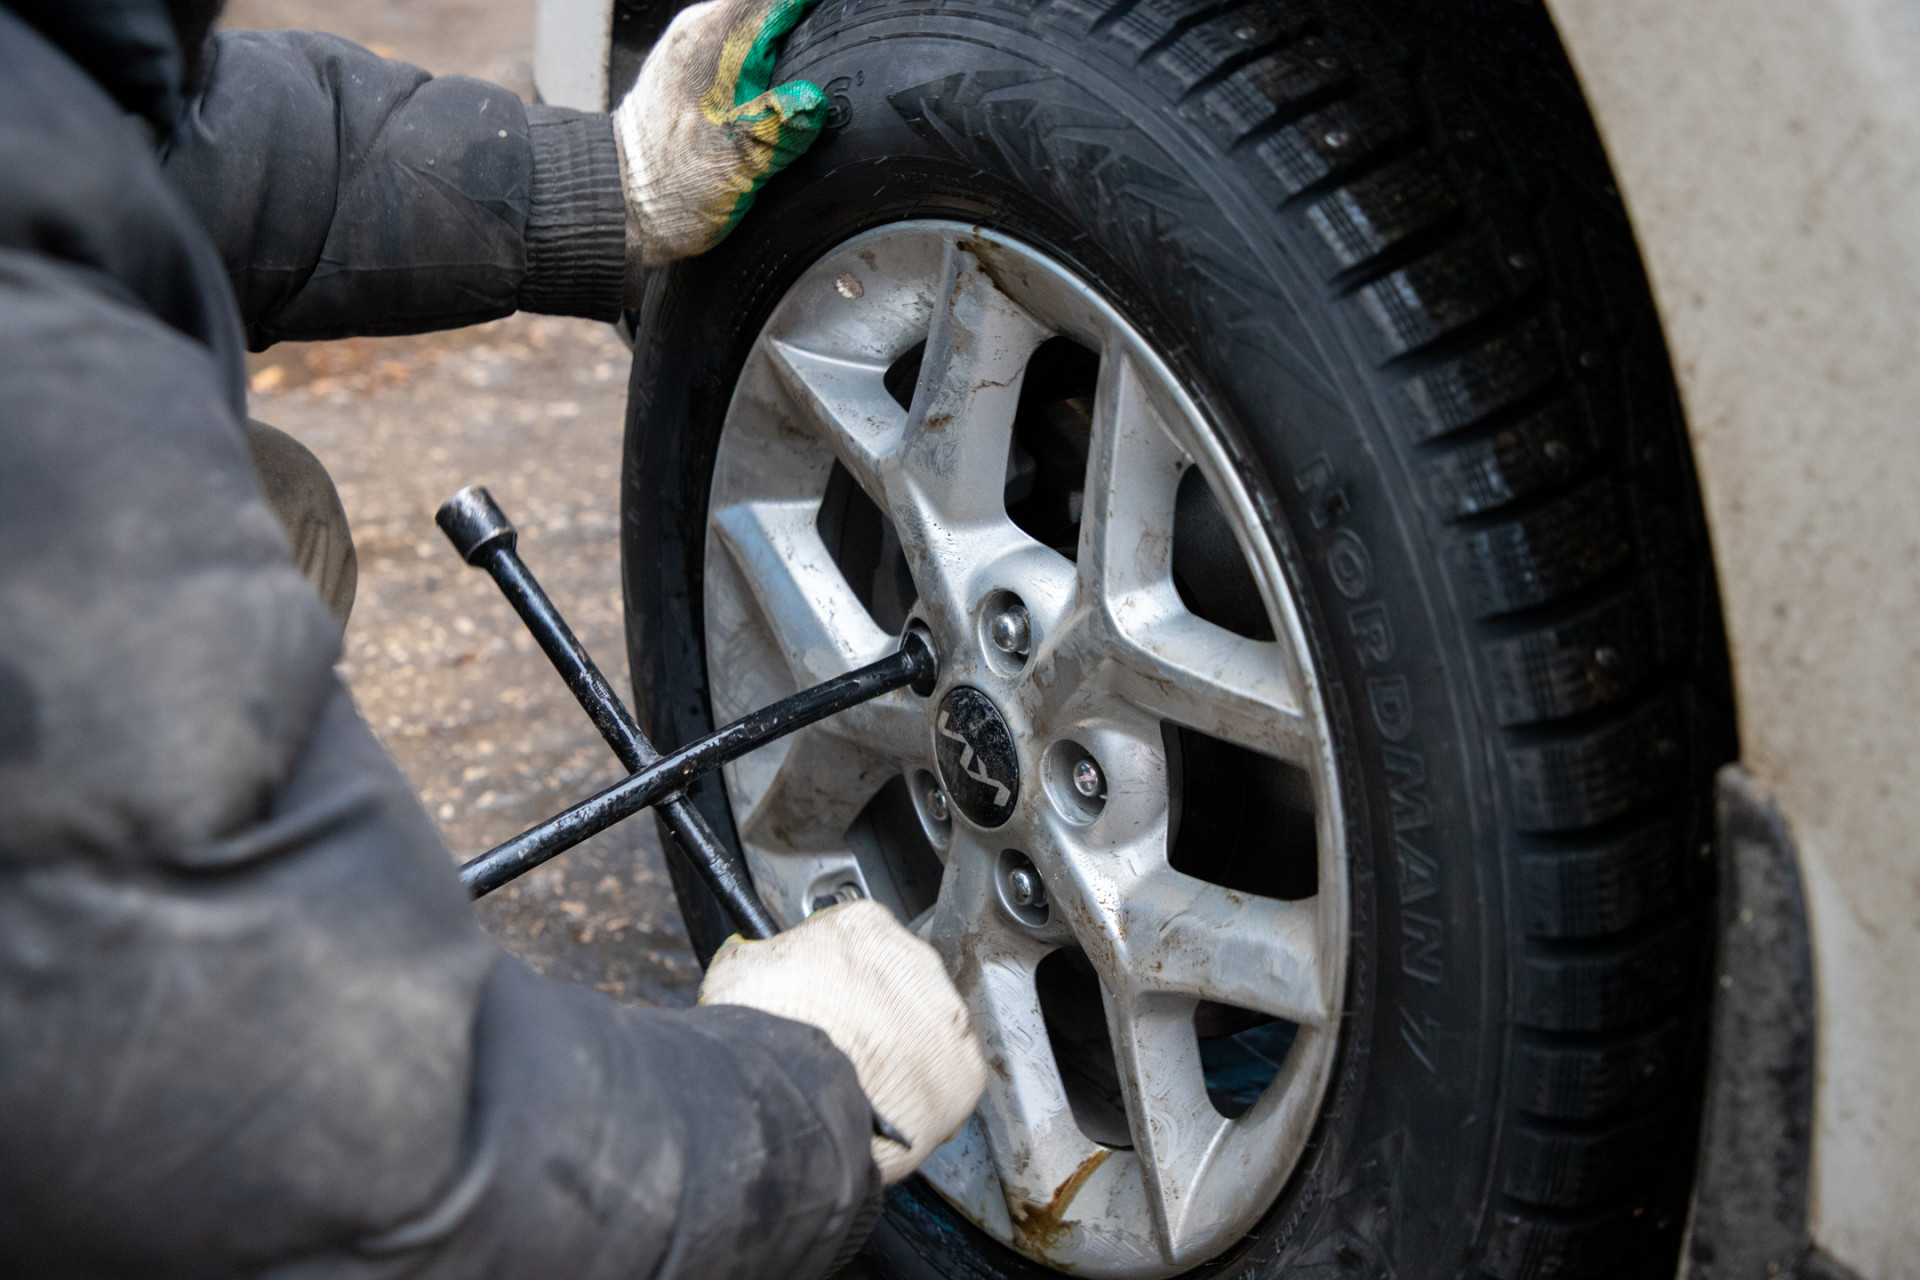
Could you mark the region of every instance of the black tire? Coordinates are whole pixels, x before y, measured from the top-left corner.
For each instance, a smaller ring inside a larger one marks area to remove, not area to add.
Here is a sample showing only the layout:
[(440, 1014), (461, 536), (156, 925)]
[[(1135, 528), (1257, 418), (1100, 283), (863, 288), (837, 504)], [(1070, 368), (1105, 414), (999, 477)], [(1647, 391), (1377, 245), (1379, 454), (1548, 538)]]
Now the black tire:
[[(890, 220), (943, 217), (985, 224), (1040, 248), (1093, 281), (1161, 349), (1238, 454), (1302, 601), (1335, 717), (1349, 806), (1354, 941), (1339, 1071), (1308, 1155), (1259, 1229), (1194, 1275), (1670, 1276), (1686, 1202), (1700, 1083), (1711, 770), (1731, 753), (1731, 706), (1710, 560), (1671, 373), (1627, 222), (1575, 82), (1542, 9), (1517, 0), (827, 0), (791, 38), (780, 72), (820, 82), (835, 102), (831, 130), (760, 202), (721, 250), (653, 277), (640, 314), (625, 476), (624, 551), (632, 662), (645, 721), (668, 742), (708, 732), (700, 582), (708, 476), (734, 378), (767, 312), (799, 273), (835, 242)], [(870, 1250), (877, 1275), (999, 1277), (1051, 1275), (978, 1233), (922, 1184), (897, 1190)], [(691, 931), (703, 953), (727, 930), (710, 899), (681, 885)], [(717, 783), (698, 798), (723, 833), (733, 828)]]

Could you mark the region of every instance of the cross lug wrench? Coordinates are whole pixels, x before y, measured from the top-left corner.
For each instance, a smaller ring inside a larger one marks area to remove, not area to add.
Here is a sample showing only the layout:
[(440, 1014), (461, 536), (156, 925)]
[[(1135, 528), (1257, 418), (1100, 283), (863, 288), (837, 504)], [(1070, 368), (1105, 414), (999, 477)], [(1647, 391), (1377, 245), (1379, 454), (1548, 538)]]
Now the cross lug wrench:
[[(487, 571), (523, 621), (593, 724), (630, 774), (658, 761), (659, 755), (518, 554), (516, 530), (484, 486), (468, 486), (446, 501), (436, 513), (436, 522), (466, 563)], [(772, 937), (778, 928), (757, 895), (751, 893), (712, 828), (681, 789), (663, 796), (657, 804), (681, 852), (748, 938)], [(463, 870), (463, 880), (473, 897), (482, 896), (519, 871), (491, 878)]]
[(768, 938), (778, 930), (769, 913), (747, 886), (716, 834), (685, 796), (685, 788), (698, 777), (765, 744), (836, 713), (906, 686), (925, 696), (937, 680), (938, 664), (930, 642), (919, 630), (909, 630), (895, 654), (766, 706), (664, 757), (655, 750), (518, 554), (516, 530), (484, 488), (470, 485), (443, 504), (435, 520), (465, 561), (489, 572), (606, 741), (629, 771), (629, 777), (471, 860), (461, 868), (462, 883), (477, 898), (643, 808), (659, 805), (681, 849), (748, 938)]
[[(698, 777), (767, 743), (841, 711), (906, 686), (926, 697), (937, 683), (938, 663), (930, 641), (918, 630), (909, 630), (896, 654), (767, 706), (665, 757), (655, 749), (518, 554), (516, 530), (484, 487), (468, 486), (441, 505), (435, 521), (466, 563), (488, 571), (601, 735), (629, 771), (629, 777), (462, 865), (459, 878), (475, 899), (640, 810), (657, 804), (674, 838), (673, 842), (748, 938), (765, 939), (779, 931), (770, 913), (751, 891), (704, 816), (693, 807), (684, 789)], [(875, 1110), (872, 1121), (875, 1135), (906, 1148), (913, 1143)]]

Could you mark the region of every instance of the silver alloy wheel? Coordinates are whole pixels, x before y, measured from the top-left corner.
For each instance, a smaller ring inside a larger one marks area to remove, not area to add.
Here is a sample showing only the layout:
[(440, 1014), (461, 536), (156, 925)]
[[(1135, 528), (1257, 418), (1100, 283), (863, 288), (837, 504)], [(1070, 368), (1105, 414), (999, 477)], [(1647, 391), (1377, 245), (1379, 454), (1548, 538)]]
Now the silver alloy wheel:
[[(783, 924), (869, 880), (848, 833), (885, 784), (905, 776), (919, 825), (943, 864), (936, 902), (914, 925), (940, 951), (969, 1004), (992, 1070), (978, 1113), (922, 1170), (942, 1195), (982, 1229), (1035, 1260), (1090, 1277), (1164, 1277), (1216, 1254), (1244, 1234), (1275, 1199), (1302, 1152), (1332, 1073), (1349, 940), (1345, 843), (1326, 715), (1294, 603), (1252, 499), (1202, 412), (1129, 322), (1072, 272), (1027, 246), (957, 223), (923, 221), (887, 225), (842, 244), (808, 270), (777, 305), (746, 361), (718, 443), (705, 554), (705, 635), (713, 710), (719, 721), (882, 656), (895, 646), (843, 573), (816, 526), (836, 462), (890, 519), (918, 595), (908, 625), (925, 626), (943, 660), (939, 686), (928, 698), (900, 690), (727, 767), (728, 797), (758, 890)], [(1171, 868), (1168, 723), (1292, 765), (1310, 782), (1317, 877), (1313, 896), (1287, 901), (1235, 891)], [(1045, 546), (1013, 523), (1003, 495), (1023, 377), (1035, 349), (1060, 334), (1098, 355), (1077, 555)], [(1035, 984), (1042, 958), (1076, 945), (1097, 971), (1129, 1138), (1095, 1142), (1076, 1121)], [(1274, 640), (1250, 639), (1193, 615), (1171, 574), (1176, 491), (1188, 467), (1200, 469), (1256, 580)], [(1277, 1072), (1245, 1113), (1229, 1120), (1207, 1095), (1194, 1019), (1201, 1000), (1286, 1020), (1298, 1028)], [(908, 410), (887, 389), (888, 369), (925, 340)]]

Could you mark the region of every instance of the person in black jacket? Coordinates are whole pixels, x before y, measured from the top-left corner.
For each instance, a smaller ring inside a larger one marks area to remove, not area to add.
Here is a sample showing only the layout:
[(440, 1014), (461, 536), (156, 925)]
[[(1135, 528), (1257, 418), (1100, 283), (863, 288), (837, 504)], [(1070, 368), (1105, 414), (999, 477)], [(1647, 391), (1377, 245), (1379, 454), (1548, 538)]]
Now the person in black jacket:
[[(714, 964), (705, 1006), (682, 1012), (617, 1007), (597, 993), (543, 980), (497, 949), (476, 926), (436, 831), (332, 674), (352, 581), (341, 546), (305, 546), (296, 508), (329, 527), (309, 463), (245, 422), (243, 349), (279, 341), (447, 328), (524, 309), (614, 319), (635, 265), (705, 248), (732, 227), (753, 190), (818, 129), (817, 89), (761, 84), (797, 4), (712, 0), (675, 21), (673, 74), (656, 67), (613, 117), (534, 106), (477, 81), (429, 76), (325, 35), (208, 33), (215, 7), (186, 0), (0, 0), (0, 1205), (0, 1275), (547, 1278), (816, 1276), (850, 1254), (873, 1219), (882, 1182), (902, 1176), (970, 1112), (984, 1077), (964, 1010), (934, 955), (870, 903), (822, 912), (773, 942), (730, 946)], [(911, 1150), (874, 1144), (872, 1097), (912, 1140)]]

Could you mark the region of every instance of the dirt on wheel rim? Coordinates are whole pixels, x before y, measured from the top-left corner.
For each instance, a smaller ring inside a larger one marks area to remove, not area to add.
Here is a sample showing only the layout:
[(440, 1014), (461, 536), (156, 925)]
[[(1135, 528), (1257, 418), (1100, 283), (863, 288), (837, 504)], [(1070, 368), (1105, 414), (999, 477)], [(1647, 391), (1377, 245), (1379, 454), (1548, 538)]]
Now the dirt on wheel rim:
[[(1074, 272), (1023, 243), (964, 224), (915, 220), (875, 228), (836, 248), (799, 275), (769, 318), (741, 372), (715, 457), (706, 558), (706, 640), (714, 713), (726, 719), (763, 694), (832, 676), (896, 642), (878, 620), (875, 588), (902, 562), (915, 593), (894, 625), (925, 627), (942, 656), (942, 677), (931, 698), (884, 698), (727, 768), (728, 793), (750, 870), (775, 915), (797, 920), (830, 884), (854, 883), (900, 912), (944, 955), (988, 1052), (989, 1084), (980, 1112), (921, 1174), (981, 1230), (1035, 1260), (1090, 1276), (1145, 1280), (1187, 1269), (1237, 1240), (1267, 1211), (1303, 1149), (1331, 1074), (1347, 947), (1346, 862), (1331, 741), (1293, 599), (1248, 493), (1207, 420), (1137, 329)], [(1292, 899), (1237, 893), (1170, 862), (1176, 777), (1167, 726), (1298, 769), (1316, 866)], [(1236, 631), (1191, 609), (1174, 584), (1174, 510), (1194, 482), (1226, 530), (1226, 553), (1256, 585), (1262, 618)], [(1080, 494), (1049, 513), (1038, 471), (1061, 439), (1082, 441)], [(936, 899), (925, 905), (898, 897), (899, 866), (930, 854), (945, 865)], [(1049, 1003), (1107, 1016), (1076, 1049)], [(1203, 1057), (1203, 1030), (1248, 1051), (1230, 1069)], [(951, 807), (937, 816), (910, 781), (932, 771)], [(1058, 994), (1062, 964), (1094, 977), (1074, 995)], [(875, 539), (849, 534), (855, 509), (880, 522)]]

